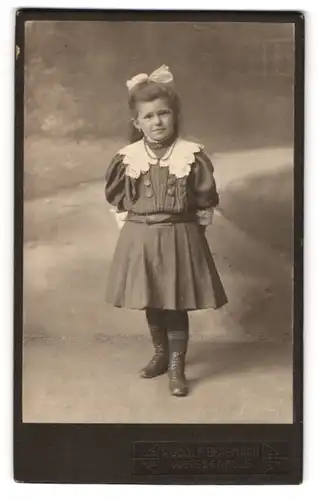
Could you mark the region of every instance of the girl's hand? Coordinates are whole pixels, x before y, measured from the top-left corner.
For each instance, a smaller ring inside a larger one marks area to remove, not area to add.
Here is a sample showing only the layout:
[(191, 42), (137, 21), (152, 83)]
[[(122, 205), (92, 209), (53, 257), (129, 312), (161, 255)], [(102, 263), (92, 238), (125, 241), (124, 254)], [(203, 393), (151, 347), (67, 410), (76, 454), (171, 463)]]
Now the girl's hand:
[(116, 209), (112, 208), (111, 211), (114, 214), (118, 227), (121, 229), (123, 226), (127, 217), (128, 212), (119, 211)]

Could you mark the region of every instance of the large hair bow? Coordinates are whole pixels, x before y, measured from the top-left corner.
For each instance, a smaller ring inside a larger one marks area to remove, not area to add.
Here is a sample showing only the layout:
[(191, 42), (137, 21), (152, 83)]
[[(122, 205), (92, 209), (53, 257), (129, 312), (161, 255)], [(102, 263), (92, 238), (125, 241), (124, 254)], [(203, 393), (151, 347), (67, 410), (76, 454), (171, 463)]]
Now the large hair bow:
[(163, 65), (157, 69), (149, 75), (145, 73), (141, 73), (136, 75), (126, 82), (129, 93), (136, 85), (149, 81), (166, 84), (173, 82), (173, 76), (169, 69), (169, 66)]

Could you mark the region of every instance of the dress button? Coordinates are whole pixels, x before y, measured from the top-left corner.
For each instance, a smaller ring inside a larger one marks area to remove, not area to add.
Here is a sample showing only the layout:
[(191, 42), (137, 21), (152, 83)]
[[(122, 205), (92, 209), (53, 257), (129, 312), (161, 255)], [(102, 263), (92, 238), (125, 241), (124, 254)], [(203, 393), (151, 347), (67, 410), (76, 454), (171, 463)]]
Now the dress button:
[(149, 179), (145, 179), (147, 180), (144, 180), (144, 185), (148, 187), (151, 186), (151, 181)]
[(185, 177), (184, 177), (180, 179), (180, 184), (183, 188), (185, 186), (187, 182), (187, 178)]

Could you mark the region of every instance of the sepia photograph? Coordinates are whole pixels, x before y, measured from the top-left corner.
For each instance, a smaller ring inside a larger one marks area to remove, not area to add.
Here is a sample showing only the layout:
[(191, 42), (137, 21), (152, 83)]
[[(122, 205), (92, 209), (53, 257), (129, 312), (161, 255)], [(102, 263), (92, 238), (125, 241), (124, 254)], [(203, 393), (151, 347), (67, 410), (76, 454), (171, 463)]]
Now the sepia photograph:
[(294, 399), (294, 306), (295, 24), (291, 22), (158, 21), (154, 20), (34, 20), (25, 22), (24, 57), (23, 219), (23, 324), (22, 419), (24, 423), (221, 424), (292, 424)]

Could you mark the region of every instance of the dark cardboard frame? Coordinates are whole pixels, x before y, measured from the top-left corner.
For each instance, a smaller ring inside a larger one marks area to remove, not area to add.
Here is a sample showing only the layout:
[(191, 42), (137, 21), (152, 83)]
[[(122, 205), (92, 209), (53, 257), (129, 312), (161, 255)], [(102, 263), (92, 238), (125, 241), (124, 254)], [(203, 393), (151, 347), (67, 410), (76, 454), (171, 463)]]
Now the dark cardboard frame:
[[(15, 189), (14, 232), (14, 479), (19, 482), (54, 483), (88, 483), (197, 484), (299, 484), (302, 480), (303, 408), (303, 196), (304, 174), (304, 15), (300, 12), (238, 11), (154, 11), (51, 9), (21, 9), (16, 12), (16, 44), (19, 48), (16, 54), (15, 75)], [(23, 285), (23, 194), (24, 32), (25, 24), (29, 20), (131, 20), (228, 22), (295, 23), (295, 55), (294, 210), (294, 336), (293, 423), (280, 425), (272, 424), (179, 424), (31, 424), (22, 422)], [(179, 461), (191, 457), (193, 463), (198, 459), (201, 464), (200, 468), (172, 474), (171, 459), (174, 453), (179, 453)], [(211, 473), (201, 465), (203, 460), (214, 460), (215, 472)]]

